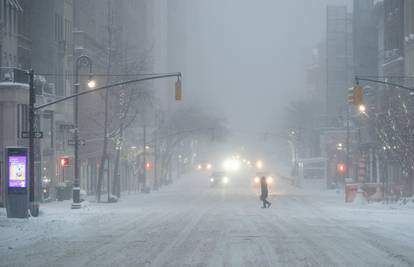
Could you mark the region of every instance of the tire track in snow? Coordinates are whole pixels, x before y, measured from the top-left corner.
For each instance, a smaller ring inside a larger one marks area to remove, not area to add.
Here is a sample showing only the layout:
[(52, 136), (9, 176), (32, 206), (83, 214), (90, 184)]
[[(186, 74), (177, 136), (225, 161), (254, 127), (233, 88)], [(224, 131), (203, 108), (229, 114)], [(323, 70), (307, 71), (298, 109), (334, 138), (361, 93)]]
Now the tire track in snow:
[[(318, 202), (310, 201), (310, 204), (315, 212), (321, 215), (321, 220), (332, 225), (337, 225), (337, 230), (342, 232), (345, 236), (359, 238), (357, 246), (351, 246), (349, 251), (353, 251), (355, 253), (360, 252), (355, 258), (368, 258), (374, 259), (377, 263), (379, 258), (384, 258), (381, 262), (386, 266), (397, 264), (403, 264), (407, 266), (414, 266), (414, 257), (410, 258), (400, 253), (404, 248), (408, 255), (413, 255), (411, 252), (412, 248), (401, 244), (394, 240), (380, 235), (380, 232), (376, 232), (371, 228), (364, 224), (361, 228), (357, 223), (353, 224), (347, 223), (346, 226), (337, 219), (330, 216), (326, 216), (326, 212), (323, 212)], [(358, 246), (359, 251), (354, 250)], [(373, 252), (372, 248), (377, 249)], [(367, 255), (371, 255), (371, 257), (367, 257)], [(363, 241), (364, 245), (361, 244)]]
[[(404, 261), (396, 261), (392, 257), (388, 257), (387, 249), (373, 246), (372, 241), (365, 238), (364, 232), (369, 231), (369, 229), (358, 228), (354, 225), (344, 224), (339, 220), (333, 218), (334, 214), (330, 214), (321, 210), (314, 202), (304, 199), (294, 198), (290, 206), (295, 207), (297, 213), (306, 212), (306, 209), (312, 209), (312, 218), (306, 218), (302, 216), (294, 218), (298, 225), (302, 224), (305, 227), (298, 227), (298, 229), (308, 228), (308, 231), (302, 233), (308, 235), (314, 239), (321, 239), (318, 245), (325, 247), (326, 253), (336, 260), (337, 264), (334, 266), (373, 266), (390, 266), (404, 264)], [(376, 239), (381, 238), (376, 234), (372, 233)], [(320, 229), (325, 226), (327, 229)]]
[(207, 213), (208, 209), (204, 209), (200, 211), (195, 209), (197, 211), (192, 213), (192, 220), (188, 221), (182, 230), (178, 232), (176, 237), (170, 241), (168, 245), (161, 250), (155, 258), (149, 261), (149, 265), (154, 267), (165, 266), (170, 266), (168, 261), (173, 261), (176, 257), (180, 257), (180, 255), (173, 254), (183, 245), (183, 243), (189, 239), (191, 234), (194, 229), (199, 223), (204, 215)]

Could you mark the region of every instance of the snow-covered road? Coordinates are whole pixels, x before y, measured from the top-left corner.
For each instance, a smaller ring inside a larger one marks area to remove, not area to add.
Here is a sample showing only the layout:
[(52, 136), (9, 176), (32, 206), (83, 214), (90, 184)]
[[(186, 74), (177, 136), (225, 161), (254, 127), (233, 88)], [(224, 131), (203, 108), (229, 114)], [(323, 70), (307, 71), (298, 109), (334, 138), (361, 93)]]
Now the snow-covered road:
[(274, 205), (269, 209), (261, 209), (257, 197), (250, 188), (237, 186), (226, 189), (210, 189), (205, 178), (194, 176), (179, 181), (172, 186), (147, 195), (125, 195), (118, 204), (104, 204), (90, 203), (80, 210), (69, 210), (70, 202), (44, 204), (41, 217), (25, 220), (6, 220), (4, 209), (0, 209), (0, 266), (230, 266), (414, 266), (414, 209), (392, 209), (380, 207), (357, 207), (344, 204), (341, 196), (329, 195), (327, 197), (296, 193), (276, 192), (270, 199)]

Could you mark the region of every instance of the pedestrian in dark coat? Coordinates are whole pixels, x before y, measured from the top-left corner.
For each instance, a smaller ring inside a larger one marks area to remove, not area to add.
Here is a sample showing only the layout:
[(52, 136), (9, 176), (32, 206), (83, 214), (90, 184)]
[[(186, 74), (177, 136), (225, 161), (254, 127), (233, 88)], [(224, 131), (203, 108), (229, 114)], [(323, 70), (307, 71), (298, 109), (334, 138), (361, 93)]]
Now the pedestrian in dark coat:
[(271, 201), (270, 203), (267, 199), (268, 195), (268, 187), (267, 183), (266, 178), (264, 175), (262, 178), (261, 176), (261, 194), (260, 198), (262, 202), (263, 200), (263, 204), (262, 208), (267, 208), (271, 206)]

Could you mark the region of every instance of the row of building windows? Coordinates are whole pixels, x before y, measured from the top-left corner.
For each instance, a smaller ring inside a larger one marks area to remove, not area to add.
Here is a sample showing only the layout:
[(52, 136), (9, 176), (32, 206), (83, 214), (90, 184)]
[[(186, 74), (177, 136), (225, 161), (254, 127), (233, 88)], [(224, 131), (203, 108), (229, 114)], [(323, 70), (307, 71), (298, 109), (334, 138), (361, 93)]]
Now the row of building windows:
[(59, 42), (64, 41), (68, 42), (66, 43), (71, 43), (72, 39), (72, 24), (70, 20), (66, 19), (65, 19), (60, 15), (56, 13), (55, 12), (54, 25), (54, 31), (55, 41)]
[(17, 56), (6, 52), (3, 52), (2, 56), (1, 54), (1, 50), (2, 48), (0, 46), (0, 66), (10, 67), (14, 67), (17, 66)]
[(21, 7), (18, 2), (17, 0), (0, 0), (0, 15), (1, 21), (3, 25), (3, 30), (5, 30), (5, 32), (4, 36), (6, 35), (10, 36), (13, 34), (17, 34), (18, 28), (18, 13), (22, 11)]

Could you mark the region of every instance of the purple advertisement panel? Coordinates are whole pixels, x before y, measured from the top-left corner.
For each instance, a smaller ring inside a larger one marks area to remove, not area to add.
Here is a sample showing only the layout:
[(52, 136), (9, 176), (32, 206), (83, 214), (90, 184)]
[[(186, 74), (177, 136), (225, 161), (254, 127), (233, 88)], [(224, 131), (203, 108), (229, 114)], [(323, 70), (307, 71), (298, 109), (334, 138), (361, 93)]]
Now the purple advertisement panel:
[(23, 155), (18, 155), (20, 156), (9, 156), (8, 162), (9, 178), (9, 188), (25, 188), (27, 179), (26, 174), (26, 163), (27, 157)]

